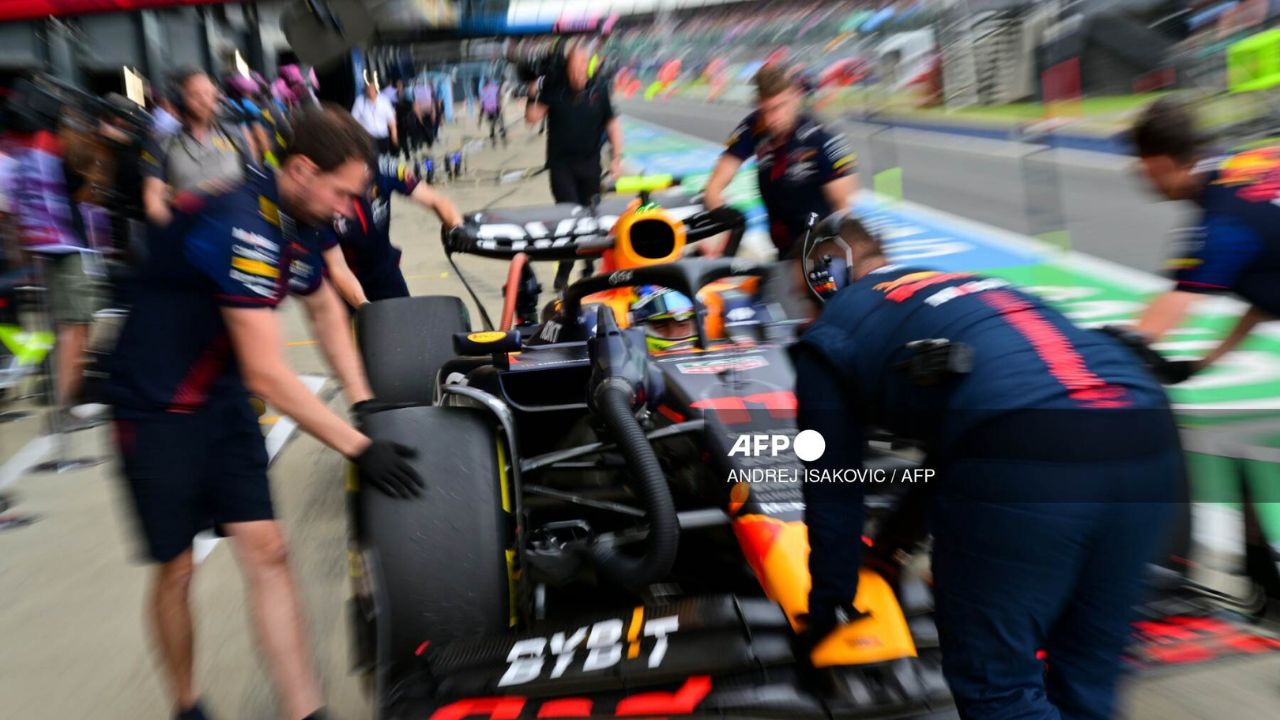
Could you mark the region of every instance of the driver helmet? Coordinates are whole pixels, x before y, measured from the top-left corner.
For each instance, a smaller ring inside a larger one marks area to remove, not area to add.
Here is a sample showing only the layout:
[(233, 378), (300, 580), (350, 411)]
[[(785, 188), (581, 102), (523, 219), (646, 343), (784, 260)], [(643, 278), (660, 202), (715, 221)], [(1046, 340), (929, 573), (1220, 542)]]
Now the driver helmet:
[(637, 290), (638, 299), (632, 304), (631, 313), (633, 326), (644, 328), (648, 349), (653, 353), (694, 347), (696, 340), (695, 307), (691, 300), (683, 294), (674, 290), (653, 286), (642, 286)]

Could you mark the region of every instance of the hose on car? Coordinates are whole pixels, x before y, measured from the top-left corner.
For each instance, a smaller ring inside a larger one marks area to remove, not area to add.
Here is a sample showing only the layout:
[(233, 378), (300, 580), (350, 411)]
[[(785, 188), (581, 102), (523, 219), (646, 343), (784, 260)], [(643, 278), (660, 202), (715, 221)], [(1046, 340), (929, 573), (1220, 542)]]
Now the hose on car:
[(591, 547), (590, 556), (600, 574), (610, 581), (634, 591), (668, 576), (676, 557), (679, 539), (679, 529), (674, 502), (666, 479), (655, 453), (632, 410), (633, 388), (624, 380), (612, 377), (598, 385), (595, 398), (599, 414), (627, 462), (628, 474), (643, 504), (649, 526), (644, 554), (639, 557), (624, 553), (616, 544), (607, 540), (597, 540)]

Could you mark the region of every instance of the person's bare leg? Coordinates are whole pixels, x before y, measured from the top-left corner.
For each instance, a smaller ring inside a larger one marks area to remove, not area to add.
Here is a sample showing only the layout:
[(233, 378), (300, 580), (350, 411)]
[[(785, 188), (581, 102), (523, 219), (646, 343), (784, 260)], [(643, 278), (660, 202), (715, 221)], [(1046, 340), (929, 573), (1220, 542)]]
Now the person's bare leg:
[(197, 694), (194, 688), (194, 631), (189, 602), (190, 587), (194, 568), (192, 552), (189, 548), (183, 554), (159, 567), (155, 573), (149, 610), (150, 622), (160, 654), (160, 659), (173, 693), (175, 709), (179, 713), (192, 707), (197, 702)]
[(83, 379), (83, 373), (90, 326), (86, 324), (65, 323), (58, 326), (57, 340), (56, 397), (59, 406), (65, 407), (73, 404), (73, 400), (79, 392)]
[(300, 720), (323, 706), (322, 696), (313, 667), (300, 600), (288, 562), (285, 540), (278, 524), (274, 520), (229, 524), (226, 528), (230, 535), (247, 582), (251, 613), (255, 630), (282, 704), (286, 720)]

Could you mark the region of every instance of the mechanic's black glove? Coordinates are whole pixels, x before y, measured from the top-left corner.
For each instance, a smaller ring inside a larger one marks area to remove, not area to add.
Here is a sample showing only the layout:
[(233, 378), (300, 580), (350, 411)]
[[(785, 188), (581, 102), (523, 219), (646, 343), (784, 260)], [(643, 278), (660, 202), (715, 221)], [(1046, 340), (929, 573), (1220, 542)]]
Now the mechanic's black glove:
[(1118, 340), (1135, 353), (1153, 375), (1163, 384), (1168, 385), (1180, 383), (1190, 378), (1197, 370), (1197, 362), (1187, 360), (1173, 361), (1166, 358), (1150, 346), (1146, 337), (1132, 329), (1120, 326), (1106, 325), (1098, 330)]
[(426, 484), (407, 460), (416, 456), (416, 452), (411, 448), (394, 442), (374, 440), (360, 455), (353, 459), (354, 464), (359, 468), (361, 480), (376, 488), (384, 494), (394, 498), (408, 498), (420, 495)]
[(449, 253), (464, 252), (468, 252), (475, 248), (475, 239), (473, 235), (465, 226), (460, 225), (442, 230), (442, 239), (445, 250)]
[(1189, 360), (1171, 361), (1167, 360), (1158, 367), (1151, 369), (1162, 384), (1169, 385), (1178, 384), (1187, 380), (1197, 372), (1197, 361)]
[(866, 616), (866, 614), (855, 609), (851, 603), (846, 606), (833, 607), (829, 606), (824, 607), (814, 606), (804, 619), (806, 628), (797, 636), (795, 647), (798, 655), (806, 659), (818, 645), (840, 626)]

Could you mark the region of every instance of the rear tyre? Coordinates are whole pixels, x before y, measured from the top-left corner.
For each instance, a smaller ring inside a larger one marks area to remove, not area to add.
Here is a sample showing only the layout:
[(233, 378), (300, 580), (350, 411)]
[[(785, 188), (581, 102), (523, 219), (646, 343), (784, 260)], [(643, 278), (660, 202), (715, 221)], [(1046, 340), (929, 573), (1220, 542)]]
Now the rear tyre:
[(395, 500), (373, 489), (359, 490), (356, 513), (357, 535), (373, 598), (378, 692), (384, 710), (407, 692), (422, 692), (422, 679), (415, 674), (417, 656), (427, 647), (440, 647), (458, 638), (498, 634), (509, 627), (512, 614), (508, 552), (514, 543), (513, 517), (504, 510), (504, 493), (508, 492), (505, 464), (498, 455), (507, 451), (486, 412), (470, 408), (417, 406), (380, 412), (366, 417), (363, 430), (372, 438), (403, 443), (418, 452), (412, 463), (428, 485), (420, 497)]
[(397, 404), (430, 404), (435, 399), (437, 375), (441, 366), (453, 356), (452, 335), (471, 330), (467, 310), (461, 299), (453, 296), (424, 296), (391, 299), (367, 304), (361, 308), (357, 317), (356, 328), (362, 357), (374, 396), (381, 402)]

